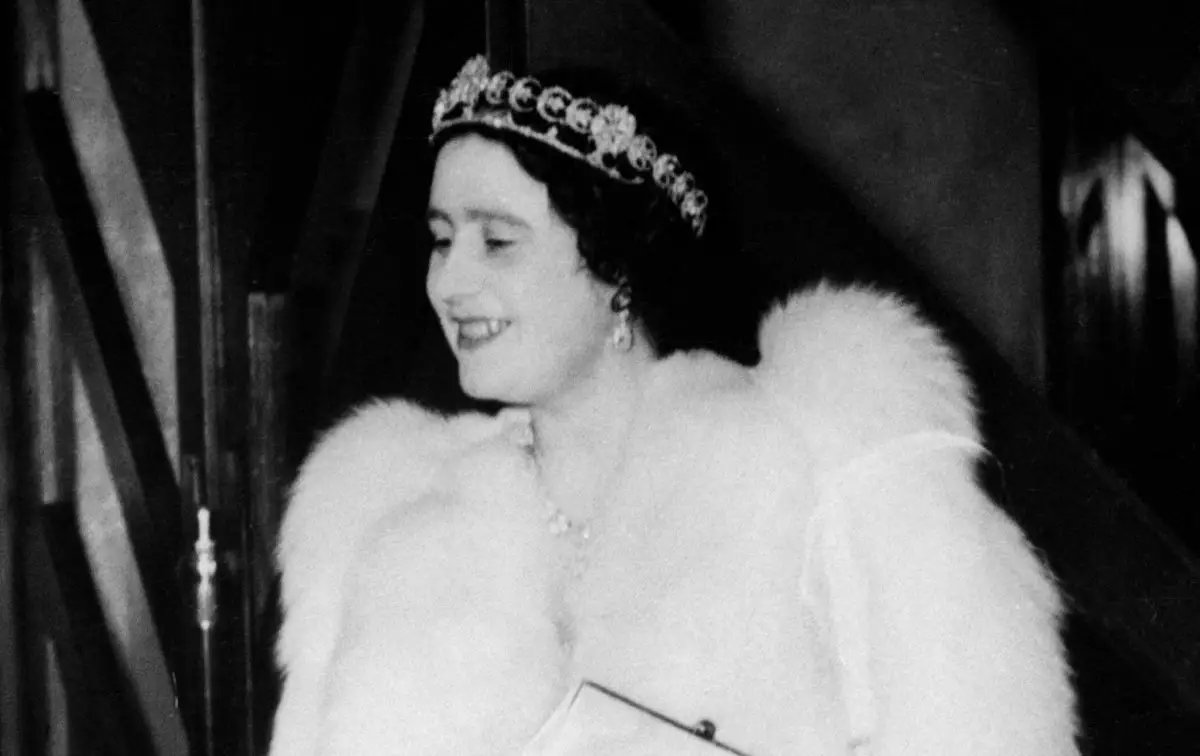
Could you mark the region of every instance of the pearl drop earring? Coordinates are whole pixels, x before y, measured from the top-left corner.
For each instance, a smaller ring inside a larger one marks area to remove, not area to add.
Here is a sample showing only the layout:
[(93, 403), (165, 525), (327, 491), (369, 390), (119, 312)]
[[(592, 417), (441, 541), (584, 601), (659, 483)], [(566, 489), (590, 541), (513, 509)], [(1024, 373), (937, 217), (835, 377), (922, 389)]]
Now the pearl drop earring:
[(617, 323), (611, 336), (611, 342), (616, 351), (627, 352), (632, 349), (634, 338), (630, 312), (631, 295), (628, 285), (623, 283), (618, 288), (612, 299), (611, 307), (618, 317)]

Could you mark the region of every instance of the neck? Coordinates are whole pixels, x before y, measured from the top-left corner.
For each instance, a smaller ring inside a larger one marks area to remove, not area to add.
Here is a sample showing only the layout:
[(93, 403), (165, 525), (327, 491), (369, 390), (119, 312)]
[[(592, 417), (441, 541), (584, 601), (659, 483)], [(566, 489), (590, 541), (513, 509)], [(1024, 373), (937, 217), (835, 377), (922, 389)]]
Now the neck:
[(590, 518), (595, 504), (620, 464), (625, 444), (654, 356), (641, 339), (630, 352), (610, 354), (599, 364), (594, 374), (568, 394), (530, 407), (540, 471), (548, 493), (560, 508), (571, 517)]

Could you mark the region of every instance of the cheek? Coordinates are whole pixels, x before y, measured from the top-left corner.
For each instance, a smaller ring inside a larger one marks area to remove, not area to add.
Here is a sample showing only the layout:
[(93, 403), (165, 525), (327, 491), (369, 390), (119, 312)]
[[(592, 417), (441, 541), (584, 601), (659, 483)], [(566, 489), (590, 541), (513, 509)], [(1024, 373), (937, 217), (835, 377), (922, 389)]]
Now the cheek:
[(441, 332), (447, 343), (453, 347), (455, 336), (447, 319), (444, 305), (440, 297), (436, 296), (435, 291), (436, 280), (435, 275), (432, 271), (427, 275), (426, 284), (426, 298), (433, 313), (437, 331)]
[(426, 270), (425, 290), (427, 298), (430, 303), (436, 310), (438, 306), (437, 299), (434, 294), (439, 271), (435, 261), (432, 256), (428, 264)]
[(560, 349), (573, 353), (590, 351), (598, 344), (602, 344), (607, 333), (606, 311), (589, 291), (576, 291), (573, 296), (556, 297), (545, 301), (540, 320), (543, 330), (543, 337)]
[(443, 313), (443, 303), (437, 293), (437, 288), (440, 275), (440, 271), (432, 262), (426, 272), (425, 292), (427, 300), (433, 310), (441, 321)]

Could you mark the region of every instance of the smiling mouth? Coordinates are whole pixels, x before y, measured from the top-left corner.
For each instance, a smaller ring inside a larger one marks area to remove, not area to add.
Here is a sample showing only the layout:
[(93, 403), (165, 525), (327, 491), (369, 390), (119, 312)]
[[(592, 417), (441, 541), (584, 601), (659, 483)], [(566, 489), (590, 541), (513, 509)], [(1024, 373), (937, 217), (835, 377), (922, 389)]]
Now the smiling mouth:
[(497, 339), (510, 326), (510, 321), (497, 319), (476, 318), (455, 320), (457, 331), (456, 343), (459, 350), (471, 351), (482, 347)]

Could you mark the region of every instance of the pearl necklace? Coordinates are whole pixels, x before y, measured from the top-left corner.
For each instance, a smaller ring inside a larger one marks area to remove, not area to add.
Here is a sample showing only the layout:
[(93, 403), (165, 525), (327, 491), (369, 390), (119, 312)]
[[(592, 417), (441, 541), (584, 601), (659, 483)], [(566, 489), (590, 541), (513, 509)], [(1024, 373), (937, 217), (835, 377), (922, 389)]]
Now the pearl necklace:
[[(590, 526), (585, 522), (578, 522), (565, 513), (539, 485), (540, 497), (544, 506), (548, 531), (557, 538), (570, 541), (577, 555), (582, 555), (590, 538)], [(540, 468), (538, 464), (537, 446), (531, 419), (525, 412), (509, 411), (509, 435), (526, 453), (540, 481)]]

